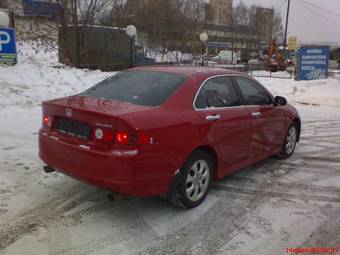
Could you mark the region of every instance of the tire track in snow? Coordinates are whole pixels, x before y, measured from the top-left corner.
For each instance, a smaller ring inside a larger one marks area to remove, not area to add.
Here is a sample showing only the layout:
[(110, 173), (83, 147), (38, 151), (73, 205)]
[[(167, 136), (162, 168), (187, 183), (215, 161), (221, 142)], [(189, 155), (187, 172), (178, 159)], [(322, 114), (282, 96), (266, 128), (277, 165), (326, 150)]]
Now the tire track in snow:
[(84, 185), (80, 184), (65, 192), (52, 200), (45, 201), (31, 210), (22, 213), (16, 217), (9, 220), (7, 223), (0, 225), (0, 251), (21, 238), (27, 234), (32, 232), (40, 227), (44, 226), (53, 221), (55, 221), (59, 218), (61, 218), (63, 213), (87, 201), (91, 191), (89, 192), (83, 192), (83, 186)]
[[(219, 248), (223, 246), (233, 239), (237, 232), (247, 222), (253, 211), (267, 201), (267, 197), (262, 194), (261, 188), (265, 188), (266, 183), (261, 183), (258, 190), (254, 191), (253, 196), (243, 197), (242, 194), (237, 192), (231, 193), (227, 196), (222, 195), (219, 201), (204, 215), (198, 220), (185, 227), (176, 233), (161, 238), (158, 243), (135, 254), (214, 254), (218, 252)], [(269, 159), (246, 169), (238, 173), (238, 175), (245, 176), (256, 169), (263, 171), (276, 170), (280, 169), (282, 161)], [(273, 164), (267, 164), (268, 160)]]

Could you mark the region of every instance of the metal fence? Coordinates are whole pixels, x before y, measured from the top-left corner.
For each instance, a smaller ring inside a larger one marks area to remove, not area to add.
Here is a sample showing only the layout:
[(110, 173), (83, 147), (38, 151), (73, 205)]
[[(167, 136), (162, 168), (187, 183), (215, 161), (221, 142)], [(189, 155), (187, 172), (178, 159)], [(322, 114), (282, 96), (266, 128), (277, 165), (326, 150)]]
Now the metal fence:
[[(233, 64), (220, 64), (214, 63), (206, 62), (205, 61), (204, 66), (212, 68), (221, 68), (235, 71), (255, 77), (279, 79), (294, 79), (295, 77), (296, 71), (296, 67), (287, 67), (285, 72), (280, 71), (276, 72), (266, 71), (264, 65), (255, 65)], [(328, 77), (333, 77), (340, 76), (340, 70), (336, 69), (329, 69), (328, 73)], [(201, 62), (195, 62), (193, 63), (185, 64), (181, 64), (178, 66), (186, 66), (197, 67), (201, 66)], [(173, 65), (177, 65), (179, 64), (171, 64)], [(168, 63), (164, 65), (169, 65)]]
[(222, 68), (236, 71), (255, 77), (273, 78), (288, 79), (293, 79), (295, 76), (295, 68), (289, 68), (284, 72), (276, 72), (266, 71), (264, 65), (255, 65), (235, 64), (221, 65), (217, 64), (209, 65), (210, 64), (206, 65), (213, 68)]

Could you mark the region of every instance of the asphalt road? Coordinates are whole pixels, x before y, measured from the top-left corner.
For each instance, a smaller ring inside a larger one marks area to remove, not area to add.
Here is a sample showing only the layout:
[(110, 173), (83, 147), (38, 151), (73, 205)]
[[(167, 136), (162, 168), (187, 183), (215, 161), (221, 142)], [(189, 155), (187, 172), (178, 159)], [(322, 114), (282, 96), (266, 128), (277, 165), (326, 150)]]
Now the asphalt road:
[(97, 254), (185, 254), (288, 254), (286, 248), (340, 247), (340, 120), (329, 121), (312, 121), (303, 123), (302, 137), (292, 158), (285, 160), (271, 158), (238, 172), (215, 183), (205, 202), (194, 210), (184, 210), (172, 207), (166, 200), (157, 197), (142, 199), (136, 198), (108, 200), (106, 191), (75, 180), (58, 173), (44, 174), (41, 169), (42, 164), (37, 156), (36, 133), (17, 135), (10, 132), (0, 134), (0, 254), (17, 255), (43, 254), (58, 255)]

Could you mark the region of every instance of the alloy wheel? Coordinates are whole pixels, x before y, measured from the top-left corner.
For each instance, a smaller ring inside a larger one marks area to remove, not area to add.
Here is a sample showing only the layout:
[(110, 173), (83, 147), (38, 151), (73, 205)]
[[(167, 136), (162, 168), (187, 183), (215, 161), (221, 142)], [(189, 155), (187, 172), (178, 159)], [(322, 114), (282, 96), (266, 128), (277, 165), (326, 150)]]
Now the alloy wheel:
[(204, 160), (198, 160), (190, 167), (186, 180), (186, 194), (189, 200), (193, 201), (193, 202), (197, 201), (204, 196), (208, 188), (210, 179), (210, 171), (208, 162)]
[(292, 153), (295, 147), (297, 140), (297, 133), (296, 128), (297, 127), (293, 126), (289, 129), (286, 139), (286, 145), (285, 143), (286, 152), (288, 155)]

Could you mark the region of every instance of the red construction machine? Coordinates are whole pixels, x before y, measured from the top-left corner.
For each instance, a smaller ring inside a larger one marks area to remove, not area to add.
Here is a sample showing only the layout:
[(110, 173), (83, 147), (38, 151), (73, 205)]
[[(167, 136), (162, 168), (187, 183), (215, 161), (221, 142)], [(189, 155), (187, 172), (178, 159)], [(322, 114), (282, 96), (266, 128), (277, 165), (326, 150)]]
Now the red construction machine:
[(266, 59), (265, 68), (268, 71), (274, 72), (281, 71), (285, 71), (286, 69), (286, 64), (285, 64), (282, 52), (278, 46), (276, 42), (276, 39), (274, 39), (269, 47), (267, 51), (268, 58)]

